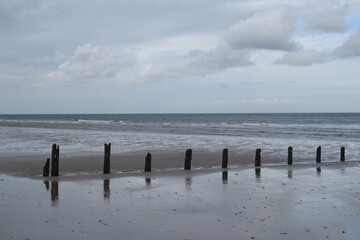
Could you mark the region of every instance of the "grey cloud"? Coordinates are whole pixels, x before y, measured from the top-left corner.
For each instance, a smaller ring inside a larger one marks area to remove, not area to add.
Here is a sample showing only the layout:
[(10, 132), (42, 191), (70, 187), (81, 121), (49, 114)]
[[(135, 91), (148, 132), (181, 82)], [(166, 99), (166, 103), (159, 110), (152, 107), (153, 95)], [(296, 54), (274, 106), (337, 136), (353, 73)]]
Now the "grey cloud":
[(277, 64), (282, 64), (298, 66), (307, 66), (318, 63), (323, 63), (325, 60), (324, 54), (318, 52), (314, 50), (299, 50), (301, 51), (290, 52), (286, 53), (283, 57), (275, 62)]
[(245, 66), (251, 65), (252, 63), (250, 59), (248, 51), (244, 50), (239, 50), (233, 49), (225, 45), (221, 44), (215, 48), (208, 51), (200, 51), (196, 57), (188, 64), (187, 68), (191, 70), (194, 73), (198, 75), (206, 75), (210, 73), (216, 72), (234, 67)]
[(348, 39), (343, 45), (338, 48), (334, 50), (334, 55), (341, 58), (360, 57), (360, 30), (358, 30), (355, 34), (351, 35)]
[(3, 0), (1, 1), (0, 2), (0, 22), (14, 19), (14, 18), (18, 13), (27, 9), (30, 9), (35, 8), (39, 5), (37, 0)]
[(231, 27), (225, 38), (231, 47), (238, 49), (252, 48), (255, 49), (284, 50), (293, 50), (297, 48), (297, 46), (291, 38), (295, 29), (292, 23), (286, 16), (285, 10), (276, 10), (255, 15), (254, 16), (241, 21), (237, 24)]
[(347, 26), (345, 21), (345, 17), (347, 10), (347, 5), (344, 5), (336, 9), (322, 9), (317, 15), (310, 18), (309, 20), (309, 24), (310, 28), (326, 32), (343, 32), (347, 30)]

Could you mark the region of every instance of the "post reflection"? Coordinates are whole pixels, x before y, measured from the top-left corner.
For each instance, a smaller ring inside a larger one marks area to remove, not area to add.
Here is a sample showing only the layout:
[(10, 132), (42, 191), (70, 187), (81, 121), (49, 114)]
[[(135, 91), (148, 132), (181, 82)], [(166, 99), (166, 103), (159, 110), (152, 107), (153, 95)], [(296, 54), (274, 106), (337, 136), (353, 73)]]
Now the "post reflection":
[(321, 167), (318, 167), (316, 168), (317, 172), (317, 176), (321, 176)]
[(103, 193), (104, 199), (109, 199), (110, 197), (110, 179), (104, 179), (103, 186)]
[(59, 197), (59, 185), (57, 181), (51, 181), (51, 200), (54, 204), (55, 203), (58, 201)]
[(228, 180), (228, 171), (223, 171), (222, 174), (222, 178), (223, 184), (227, 184)]
[(288, 178), (291, 179), (292, 179), (293, 175), (293, 173), (292, 169), (288, 169)]
[(46, 191), (49, 191), (50, 186), (49, 185), (49, 181), (44, 181), (44, 186), (45, 184)]
[(260, 179), (261, 175), (261, 168), (256, 168), (255, 170), (255, 174), (256, 178)]
[(191, 191), (192, 179), (191, 177), (186, 177), (185, 179), (185, 183), (186, 189), (187, 191)]
[(151, 186), (151, 178), (145, 178), (146, 187), (147, 186)]

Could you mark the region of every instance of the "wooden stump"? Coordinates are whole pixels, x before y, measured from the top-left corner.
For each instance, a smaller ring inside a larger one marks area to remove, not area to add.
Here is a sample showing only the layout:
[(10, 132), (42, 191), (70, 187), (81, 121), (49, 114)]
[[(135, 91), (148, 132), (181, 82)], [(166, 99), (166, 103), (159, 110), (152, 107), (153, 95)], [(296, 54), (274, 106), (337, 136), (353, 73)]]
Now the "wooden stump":
[(345, 160), (345, 147), (341, 147), (340, 152), (340, 161), (344, 162)]
[(187, 149), (186, 152), (185, 156), (185, 160), (184, 169), (187, 170), (191, 170), (191, 166), (192, 154), (192, 149)]
[(149, 153), (148, 152), (145, 158), (145, 172), (151, 172), (151, 154)]
[(261, 165), (261, 149), (256, 149), (255, 163), (255, 167), (260, 167)]
[(228, 166), (228, 149), (223, 149), (222, 158), (222, 168), (227, 168)]
[(43, 177), (49, 177), (50, 171), (50, 158), (47, 158), (45, 166), (43, 168)]
[(320, 145), (317, 149), (316, 154), (316, 163), (321, 163), (321, 147)]
[(292, 165), (293, 161), (293, 149), (290, 145), (290, 147), (288, 147), (288, 165)]
[(51, 175), (52, 177), (57, 176), (59, 176), (59, 145), (53, 144), (52, 148), (51, 163)]
[(110, 159), (111, 147), (111, 143), (107, 144), (104, 144), (104, 160), (103, 173), (105, 174), (109, 174), (110, 172)]

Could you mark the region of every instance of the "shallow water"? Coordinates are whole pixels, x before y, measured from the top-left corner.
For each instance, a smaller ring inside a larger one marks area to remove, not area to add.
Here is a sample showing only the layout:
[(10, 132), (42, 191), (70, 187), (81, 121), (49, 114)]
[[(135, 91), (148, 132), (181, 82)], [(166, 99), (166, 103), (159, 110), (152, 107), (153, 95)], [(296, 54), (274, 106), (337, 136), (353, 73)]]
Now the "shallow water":
[(253, 169), (231, 169), (225, 173), (218, 169), (212, 170), (172, 171), (155, 172), (146, 174), (139, 173), (127, 174), (121, 177), (75, 181), (64, 181), (60, 178), (55, 179), (37, 180), (0, 175), (0, 239), (191, 239), (356, 239), (360, 234), (360, 179), (358, 175), (360, 168), (358, 164), (339, 164), (330, 166), (323, 165), (319, 168), (313, 167), (266, 167), (257, 172)]
[(264, 154), (276, 156), (282, 155), (286, 156), (288, 146), (293, 146), (295, 154), (302, 160), (313, 160), (316, 147), (323, 146), (323, 157), (329, 161), (339, 160), (340, 147), (346, 147), (347, 160), (358, 160), (360, 156), (358, 145), (360, 138), (360, 113), (340, 113), (314, 114), (109, 114), (31, 115), (0, 115), (0, 153), (9, 155), (30, 154), (48, 154), (53, 143), (60, 144), (62, 153), (79, 154), (99, 154), (103, 152), (103, 143), (112, 142), (112, 153), (120, 153), (136, 151), (166, 150), (171, 151), (190, 148), (195, 149), (217, 151), (223, 148), (228, 148), (234, 152), (253, 152), (257, 148), (262, 148)]

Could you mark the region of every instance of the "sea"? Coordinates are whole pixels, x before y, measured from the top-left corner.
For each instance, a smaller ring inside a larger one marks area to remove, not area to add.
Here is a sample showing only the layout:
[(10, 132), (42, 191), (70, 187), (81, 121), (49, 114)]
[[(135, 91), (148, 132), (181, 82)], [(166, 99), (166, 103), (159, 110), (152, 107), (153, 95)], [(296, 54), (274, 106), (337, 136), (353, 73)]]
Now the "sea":
[(322, 146), (322, 158), (327, 161), (338, 161), (340, 156), (340, 147), (346, 147), (346, 160), (360, 160), (360, 113), (265, 113), (263, 114), (72, 114), (30, 115), (0, 115), (0, 155), (17, 155), (48, 154), (53, 143), (59, 144), (62, 154), (73, 155), (102, 154), (104, 147), (104, 143), (112, 142), (112, 153), (127, 153), (137, 151), (163, 150), (168, 151), (189, 149), (211, 151), (220, 151), (224, 148), (237, 153), (255, 153), (256, 148), (262, 148), (262, 155), (281, 156), (286, 156), (288, 147), (292, 145), (295, 159), (314, 161), (317, 146)]

